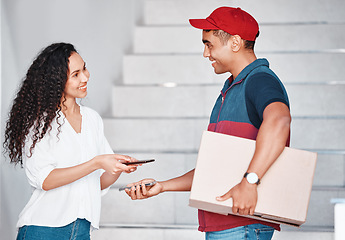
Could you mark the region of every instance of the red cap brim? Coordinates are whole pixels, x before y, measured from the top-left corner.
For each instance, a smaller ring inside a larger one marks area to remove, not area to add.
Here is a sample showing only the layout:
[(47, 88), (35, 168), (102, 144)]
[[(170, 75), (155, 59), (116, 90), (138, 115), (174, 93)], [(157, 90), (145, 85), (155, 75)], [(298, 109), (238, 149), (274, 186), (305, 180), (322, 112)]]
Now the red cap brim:
[(211, 23), (205, 19), (189, 19), (190, 24), (194, 27), (199, 29), (208, 30), (215, 30), (220, 29), (220, 28)]

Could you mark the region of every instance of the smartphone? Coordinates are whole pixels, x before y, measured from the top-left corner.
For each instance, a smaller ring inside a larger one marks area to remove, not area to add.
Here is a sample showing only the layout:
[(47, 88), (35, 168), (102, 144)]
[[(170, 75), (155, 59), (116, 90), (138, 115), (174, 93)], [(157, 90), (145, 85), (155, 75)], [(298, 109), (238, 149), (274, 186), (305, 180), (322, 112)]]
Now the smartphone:
[(124, 162), (123, 164), (127, 165), (131, 165), (142, 164), (153, 162), (156, 160), (154, 159), (149, 159), (147, 160), (140, 160), (133, 162)]
[[(154, 182), (146, 183), (145, 182), (145, 186), (151, 186), (155, 185), (156, 181), (152, 181)], [(126, 189), (131, 189), (132, 187), (133, 186), (128, 187), (127, 186), (119, 188), (119, 191), (122, 191)], [(141, 185), (140, 186), (141, 188)]]

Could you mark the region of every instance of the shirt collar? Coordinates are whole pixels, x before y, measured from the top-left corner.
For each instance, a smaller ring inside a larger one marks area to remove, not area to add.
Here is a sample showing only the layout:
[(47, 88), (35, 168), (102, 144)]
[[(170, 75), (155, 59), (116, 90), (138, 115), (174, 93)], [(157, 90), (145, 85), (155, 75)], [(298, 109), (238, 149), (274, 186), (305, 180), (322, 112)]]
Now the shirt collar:
[(256, 68), (261, 66), (265, 66), (269, 67), (269, 63), (267, 59), (263, 58), (259, 59), (257, 59), (245, 67), (239, 74), (236, 78), (237, 79), (233, 80), (233, 76), (230, 76), (225, 82), (222, 90), (223, 94), (227, 89), (234, 84), (235, 84), (246, 78), (248, 74)]
[(267, 59), (263, 58), (259, 59), (257, 59), (253, 62), (246, 66), (239, 74), (233, 82), (232, 84), (236, 83), (246, 78), (248, 74), (254, 70), (254, 69), (258, 67), (263, 66), (269, 67), (269, 63)]

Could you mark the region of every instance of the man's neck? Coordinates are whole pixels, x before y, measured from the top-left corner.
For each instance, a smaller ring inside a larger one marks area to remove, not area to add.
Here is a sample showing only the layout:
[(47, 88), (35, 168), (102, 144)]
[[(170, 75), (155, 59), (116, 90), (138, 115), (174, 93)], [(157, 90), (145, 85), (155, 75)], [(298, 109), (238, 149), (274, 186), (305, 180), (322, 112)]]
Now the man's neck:
[(233, 75), (233, 79), (237, 79), (235, 78), (240, 74), (242, 70), (257, 59), (256, 55), (251, 51), (252, 52), (247, 52), (240, 54), (234, 63), (231, 73)]

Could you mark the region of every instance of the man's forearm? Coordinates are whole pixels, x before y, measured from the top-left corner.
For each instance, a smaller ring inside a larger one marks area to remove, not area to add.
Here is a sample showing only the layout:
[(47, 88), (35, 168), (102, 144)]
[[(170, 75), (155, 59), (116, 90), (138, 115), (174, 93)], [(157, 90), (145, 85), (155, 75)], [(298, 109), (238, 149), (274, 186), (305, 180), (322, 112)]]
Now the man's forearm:
[(161, 192), (170, 191), (190, 191), (191, 189), (193, 179), (194, 175), (194, 169), (179, 177), (175, 178), (165, 181), (159, 182), (161, 183), (163, 187), (163, 191)]

